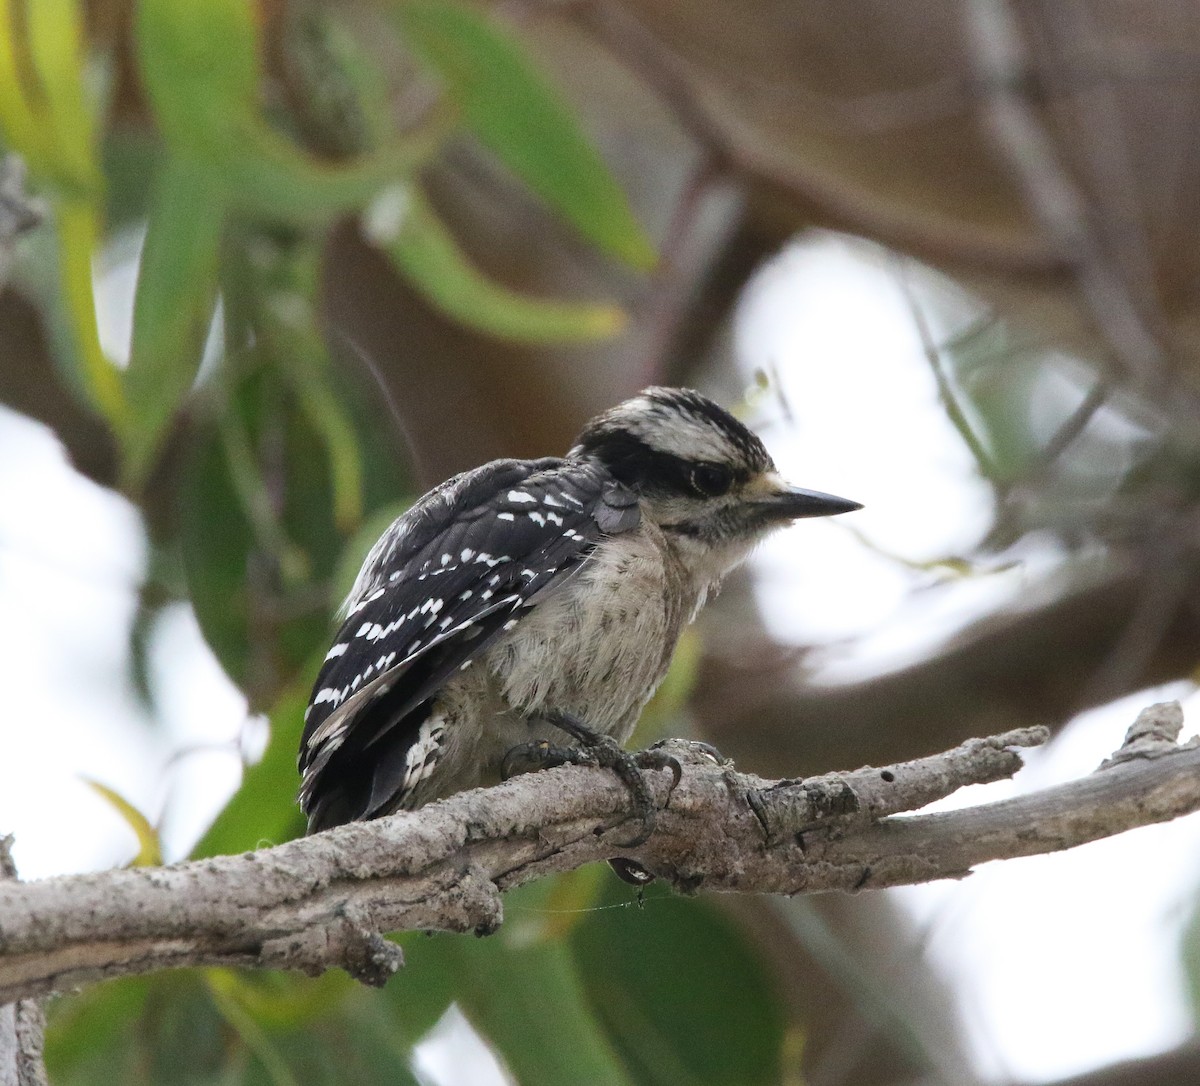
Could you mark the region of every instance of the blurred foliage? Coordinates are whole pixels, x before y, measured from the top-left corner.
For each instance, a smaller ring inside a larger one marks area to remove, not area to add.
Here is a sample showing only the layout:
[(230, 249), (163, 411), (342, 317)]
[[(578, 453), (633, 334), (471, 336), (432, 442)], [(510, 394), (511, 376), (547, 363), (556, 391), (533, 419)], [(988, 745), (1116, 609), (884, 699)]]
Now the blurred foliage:
[(114, 809), (134, 834), (139, 847), (129, 866), (159, 866), (163, 861), (161, 845), (158, 832), (146, 815), (117, 791), (97, 781), (85, 778), (85, 783), (90, 787)]
[[(642, 271), (655, 264), (655, 252), (589, 138), (516, 37), (470, 7), (448, 2), (382, 2), (378, 13), (422, 85), (441, 88), (435, 104), (398, 124), (394, 73), (328, 9), (314, 4), (258, 5), (246, 0), (140, 0), (134, 7), (131, 56), (149, 115), (147, 124), (117, 123), (110, 98), (116, 59), (88, 43), (78, 0), (18, 0), (0, 6), (0, 131), (5, 149), (21, 154), (52, 210), (52, 262), (38, 237), (18, 278), (46, 314), (63, 380), (107, 423), (119, 448), (124, 491), (149, 510), (152, 554), (132, 637), (141, 667), (156, 615), (173, 599), (189, 600), (221, 666), (273, 724), (268, 749), (195, 848), (196, 857), (253, 849), (301, 834), (294, 759), (308, 692), (332, 618), (371, 542), (411, 498), (411, 485), (394, 435), (380, 421), (370, 380), (337, 374), (317, 311), (320, 252), (332, 225), (344, 216), (360, 216), (364, 235), (431, 303), (462, 324), (517, 341), (566, 343), (612, 335), (625, 319), (612, 303), (526, 297), (475, 269), (423, 190), (420, 172), (448, 138), (470, 134), (595, 249)], [(110, 982), (53, 1003), (47, 1062), (56, 1084), (411, 1083), (413, 1047), (456, 1003), (521, 1083), (766, 1083), (778, 1080), (788, 1025), (759, 955), (714, 904), (649, 893), (643, 903), (601, 866), (509, 895), (509, 923), (492, 939), (405, 937), (409, 967), (382, 992), (364, 991), (339, 973), (315, 979), (211, 969)], [(106, 358), (96, 329), (93, 266), (101, 245), (143, 233), (128, 360)], [(700, 650), (692, 634), (644, 721), (643, 736), (664, 733), (691, 690)], [(158, 835), (148, 819), (110, 788), (94, 784), (138, 837), (137, 863), (160, 862)], [(301, 95), (282, 93), (264, 60), (267, 20), (285, 20), (280, 36)], [(166, 478), (177, 491), (165, 508), (156, 490)]]

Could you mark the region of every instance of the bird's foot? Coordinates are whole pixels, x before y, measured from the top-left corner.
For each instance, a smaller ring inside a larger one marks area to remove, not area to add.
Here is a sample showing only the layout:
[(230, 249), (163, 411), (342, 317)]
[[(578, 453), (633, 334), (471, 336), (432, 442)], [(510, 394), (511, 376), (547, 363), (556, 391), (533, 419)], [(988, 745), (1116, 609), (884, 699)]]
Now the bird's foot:
[(612, 737), (597, 732), (572, 715), (557, 712), (547, 714), (545, 719), (575, 740), (577, 746), (560, 746), (541, 740), (518, 745), (507, 753), (502, 764), (502, 775), (507, 778), (517, 773), (569, 764), (596, 766), (613, 770), (631, 794), (633, 814), (642, 825), (638, 834), (620, 847), (633, 848), (645, 843), (656, 826), (657, 806), (642, 771), (670, 769), (672, 773), (671, 792), (678, 784), (683, 770), (679, 759), (658, 745), (644, 751), (630, 752), (621, 747)]

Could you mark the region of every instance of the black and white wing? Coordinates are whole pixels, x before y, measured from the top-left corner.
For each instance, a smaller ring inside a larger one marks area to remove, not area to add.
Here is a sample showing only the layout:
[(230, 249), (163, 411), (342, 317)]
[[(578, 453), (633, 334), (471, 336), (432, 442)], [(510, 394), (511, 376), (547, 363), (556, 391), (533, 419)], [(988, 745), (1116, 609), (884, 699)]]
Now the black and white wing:
[(302, 780), (299, 802), (309, 817), (309, 831), (377, 815), (405, 806), (406, 794), (435, 768), (440, 736), (426, 725), (434, 695), (456, 672), (466, 667), (577, 569), (603, 535), (626, 531), (640, 523), (636, 498), (597, 464), (549, 458), (530, 461), (499, 460), (460, 475), (429, 492), (390, 526), (369, 554), (348, 601), (346, 618), (318, 674), (306, 716), (299, 761)]

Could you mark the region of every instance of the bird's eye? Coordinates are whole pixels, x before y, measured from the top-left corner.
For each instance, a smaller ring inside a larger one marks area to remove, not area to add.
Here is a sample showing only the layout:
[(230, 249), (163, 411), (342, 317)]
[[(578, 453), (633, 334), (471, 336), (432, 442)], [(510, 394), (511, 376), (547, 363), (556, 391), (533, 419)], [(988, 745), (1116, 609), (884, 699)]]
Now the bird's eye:
[(727, 493), (733, 484), (733, 472), (726, 466), (714, 463), (703, 463), (695, 466), (690, 470), (689, 480), (692, 488), (699, 496), (714, 497)]

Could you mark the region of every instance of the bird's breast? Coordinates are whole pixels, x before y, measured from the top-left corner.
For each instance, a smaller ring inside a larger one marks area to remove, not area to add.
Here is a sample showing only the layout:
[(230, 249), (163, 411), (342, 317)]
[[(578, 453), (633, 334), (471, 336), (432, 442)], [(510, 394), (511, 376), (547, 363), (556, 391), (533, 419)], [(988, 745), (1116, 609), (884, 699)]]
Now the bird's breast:
[(524, 717), (551, 710), (574, 713), (593, 729), (626, 741), (643, 707), (664, 676), (680, 632), (695, 610), (697, 597), (670, 562), (653, 528), (611, 537), (598, 547), (569, 582), (531, 610), (509, 637), (489, 651), (488, 665), (502, 686), (504, 700)]

